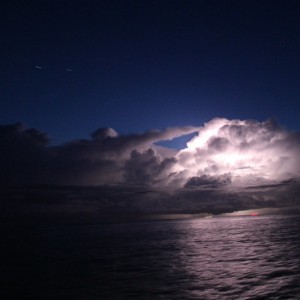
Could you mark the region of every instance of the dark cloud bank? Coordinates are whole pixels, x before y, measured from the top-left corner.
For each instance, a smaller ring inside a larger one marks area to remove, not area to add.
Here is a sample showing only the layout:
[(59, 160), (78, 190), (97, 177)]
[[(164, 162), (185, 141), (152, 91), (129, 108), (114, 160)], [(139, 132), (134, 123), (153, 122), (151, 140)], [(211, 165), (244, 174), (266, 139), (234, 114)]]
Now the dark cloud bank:
[[(293, 212), (299, 211), (300, 191), (299, 185), (300, 169), (300, 133), (287, 131), (271, 120), (260, 122), (249, 120), (244, 121), (216, 118), (200, 127), (182, 127), (148, 131), (142, 134), (120, 135), (112, 128), (97, 129), (88, 140), (78, 140), (56, 146), (51, 146), (47, 135), (35, 129), (28, 129), (21, 124), (17, 124), (0, 126), (1, 202), (2, 218), (46, 217), (55, 218), (73, 217), (88, 221), (91, 217), (99, 221), (117, 218), (128, 218), (153, 214), (172, 214), (219, 213), (267, 207), (292, 208)], [(163, 140), (170, 140), (194, 132), (198, 133), (187, 145), (186, 149), (178, 150), (161, 147), (155, 144)]]

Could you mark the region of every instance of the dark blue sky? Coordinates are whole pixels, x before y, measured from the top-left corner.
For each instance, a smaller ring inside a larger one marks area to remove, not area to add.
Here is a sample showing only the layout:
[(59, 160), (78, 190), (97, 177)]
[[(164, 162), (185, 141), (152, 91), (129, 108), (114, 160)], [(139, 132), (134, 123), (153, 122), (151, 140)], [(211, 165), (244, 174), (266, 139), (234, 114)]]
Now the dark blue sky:
[(87, 138), (90, 133), (100, 127), (113, 127), (120, 133), (141, 132), (148, 129), (184, 125), (200, 125), (214, 117), (264, 120), (275, 116), (281, 124), (292, 130), (300, 130), (299, 110), (300, 80), (300, 1), (294, 1), (120, 1), (11, 1), (7, 4), (1, 4), (1, 30), (0, 53), (1, 60), (0, 97), (1, 103), (0, 124), (21, 121), (48, 133), (55, 144), (77, 138)]

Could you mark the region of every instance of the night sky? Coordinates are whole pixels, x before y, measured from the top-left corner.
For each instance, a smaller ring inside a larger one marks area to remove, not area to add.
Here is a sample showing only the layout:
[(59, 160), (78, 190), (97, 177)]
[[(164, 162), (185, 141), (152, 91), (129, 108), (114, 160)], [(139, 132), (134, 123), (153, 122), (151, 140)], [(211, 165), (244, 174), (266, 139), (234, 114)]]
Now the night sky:
[(100, 1), (63, 1), (6, 1), (1, 3), (1, 31), (0, 52), (1, 62), (0, 97), (1, 101), (0, 124), (7, 124), (20, 122), (49, 134), (53, 144), (89, 137), (90, 133), (100, 127), (111, 127), (121, 134), (140, 133), (146, 130), (186, 125), (199, 126), (215, 117), (224, 117), (230, 119), (254, 119), (260, 121), (273, 117), (289, 130), (299, 130), (300, 58), (300, 1)]
[[(300, 1), (221, 1), (25, 1), (1, 3), (1, 27), (0, 55), (1, 59), (0, 162), (0, 203), (14, 215), (16, 211), (46, 212), (51, 203), (51, 209), (60, 211), (99, 212), (102, 216), (162, 213), (221, 213), (262, 208), (286, 208), (300, 212), (300, 121), (299, 117), (300, 67)], [(28, 191), (28, 186), (37, 188)]]

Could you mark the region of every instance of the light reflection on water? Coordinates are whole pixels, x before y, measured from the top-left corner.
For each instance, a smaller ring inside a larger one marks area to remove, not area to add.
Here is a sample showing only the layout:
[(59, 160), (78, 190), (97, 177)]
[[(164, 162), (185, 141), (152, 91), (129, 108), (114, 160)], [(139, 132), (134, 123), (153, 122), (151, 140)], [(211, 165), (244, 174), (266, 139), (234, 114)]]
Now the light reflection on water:
[(298, 299), (300, 295), (299, 283), (300, 265), (299, 240), (300, 236), (298, 231), (299, 221), (293, 225), (293, 219), (273, 217), (244, 218), (227, 218), (198, 221), (189, 223), (188, 235), (180, 241), (189, 246), (182, 247), (185, 251), (181, 258), (184, 262), (186, 272), (193, 277), (193, 285), (198, 287), (191, 293), (203, 299), (216, 299), (221, 296), (227, 299), (253, 299), (257, 297), (268, 299)]
[(7, 285), (6, 293), (17, 293), (18, 299), (204, 299), (300, 299), (300, 216), (290, 216), (274, 217), (255, 217), (216, 218), (191, 220), (146, 222), (121, 224), (101, 224), (85, 225), (57, 224), (11, 230), (10, 237), (4, 245), (6, 265), (2, 272), (2, 281)]

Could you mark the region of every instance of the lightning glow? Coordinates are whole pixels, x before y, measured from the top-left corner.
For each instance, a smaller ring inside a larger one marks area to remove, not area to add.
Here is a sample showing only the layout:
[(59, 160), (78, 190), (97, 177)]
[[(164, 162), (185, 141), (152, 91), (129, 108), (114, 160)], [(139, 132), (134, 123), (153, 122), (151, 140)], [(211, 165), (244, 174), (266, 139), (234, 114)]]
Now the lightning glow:
[(299, 176), (298, 169), (299, 157), (293, 153), (293, 149), (285, 142), (288, 138), (287, 132), (279, 128), (277, 124), (273, 121), (269, 121), (261, 122), (249, 120), (244, 121), (240, 120), (230, 120), (222, 118), (216, 118), (207, 123), (199, 130), (198, 135), (193, 138), (187, 143), (187, 147), (177, 154), (178, 165), (176, 170), (187, 178), (197, 176), (202, 176), (219, 177), (226, 173), (230, 175), (232, 184), (245, 184), (274, 182), (295, 176)]

